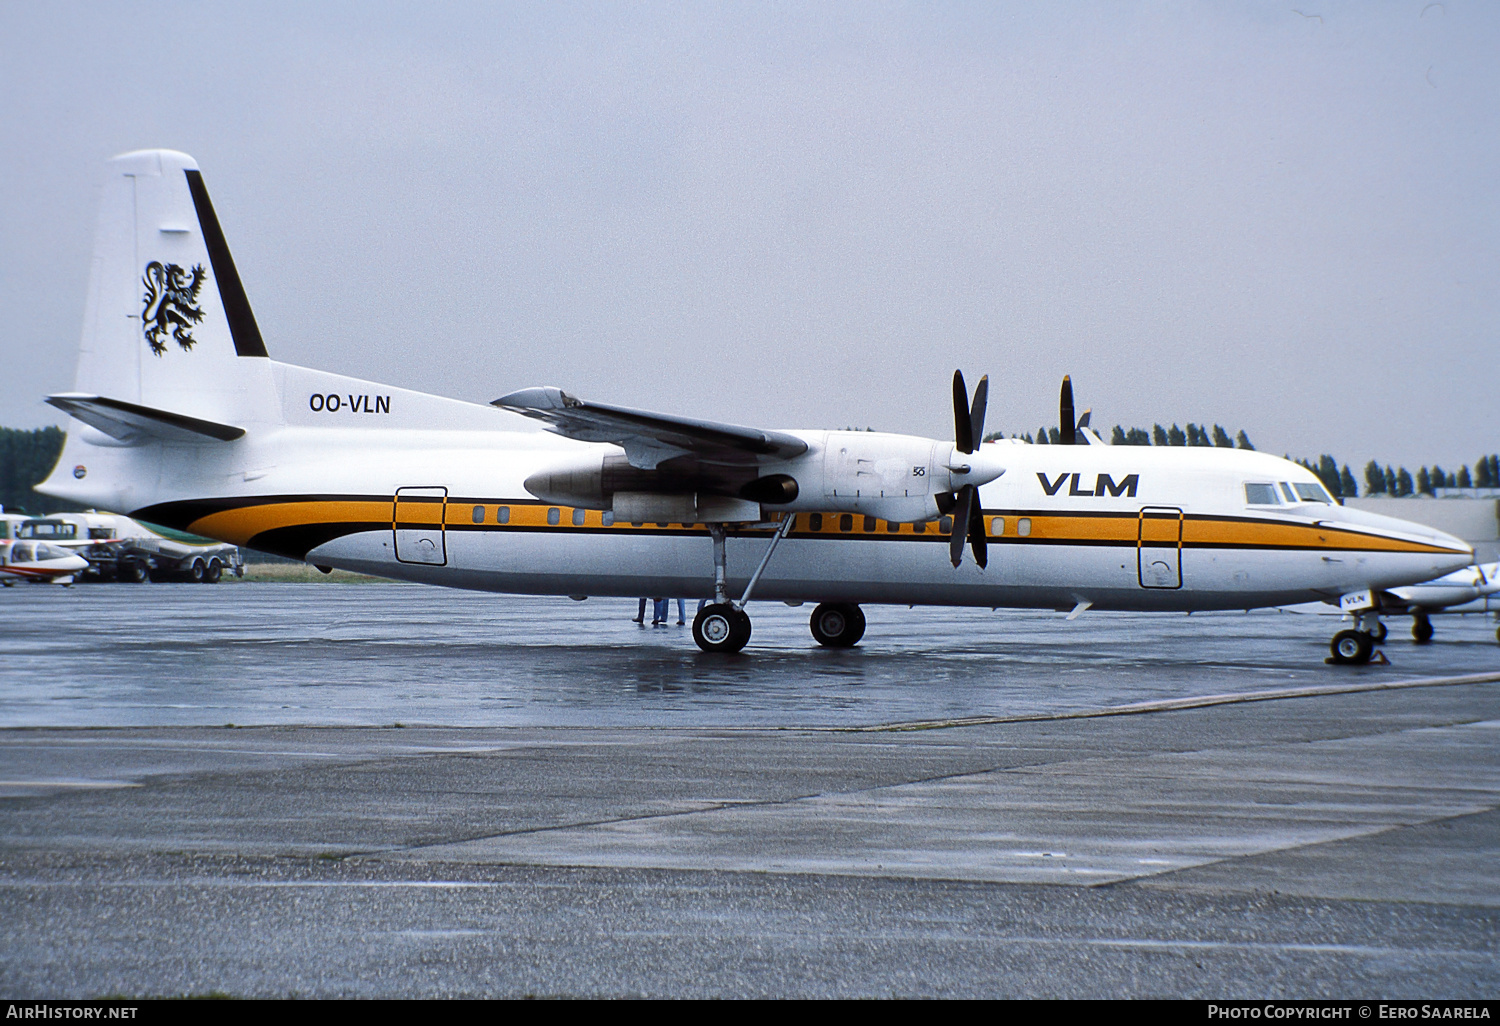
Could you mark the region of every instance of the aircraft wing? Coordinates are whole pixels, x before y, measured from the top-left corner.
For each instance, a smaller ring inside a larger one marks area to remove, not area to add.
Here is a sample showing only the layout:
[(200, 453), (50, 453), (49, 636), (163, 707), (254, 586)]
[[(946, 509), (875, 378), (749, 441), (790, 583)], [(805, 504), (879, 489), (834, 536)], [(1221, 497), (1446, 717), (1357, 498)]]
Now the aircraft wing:
[(551, 386), (523, 389), (494, 400), (492, 405), (544, 422), (549, 431), (581, 441), (613, 443), (622, 446), (632, 467), (654, 470), (660, 462), (688, 454), (703, 462), (732, 466), (750, 466), (797, 457), (807, 451), (807, 443), (790, 434), (692, 419), (585, 401)]

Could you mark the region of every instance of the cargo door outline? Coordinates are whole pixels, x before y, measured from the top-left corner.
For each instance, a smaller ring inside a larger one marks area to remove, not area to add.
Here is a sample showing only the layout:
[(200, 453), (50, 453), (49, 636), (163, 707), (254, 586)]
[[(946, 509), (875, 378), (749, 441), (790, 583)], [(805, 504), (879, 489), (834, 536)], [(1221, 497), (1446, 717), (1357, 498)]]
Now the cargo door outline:
[(1173, 507), (1142, 507), (1139, 513), (1137, 550), (1138, 554), (1138, 580), (1141, 588), (1170, 590), (1182, 588), (1181, 559), (1183, 527), (1183, 510)]
[(445, 526), (446, 487), (405, 487), (396, 489), (393, 505), (393, 529), (395, 557), (398, 562), (423, 565), (444, 566), (446, 562)]

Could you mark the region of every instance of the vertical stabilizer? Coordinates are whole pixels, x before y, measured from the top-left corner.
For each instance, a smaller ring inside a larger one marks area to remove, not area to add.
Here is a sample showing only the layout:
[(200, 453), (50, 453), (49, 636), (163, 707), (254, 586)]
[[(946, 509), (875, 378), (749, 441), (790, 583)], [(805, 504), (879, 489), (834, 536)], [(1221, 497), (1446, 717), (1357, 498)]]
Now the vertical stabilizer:
[(97, 396), (211, 422), (242, 425), (275, 417), (278, 409), (266, 349), (195, 160), (170, 149), (128, 152), (110, 161), (98, 225), (75, 389), (78, 394)]

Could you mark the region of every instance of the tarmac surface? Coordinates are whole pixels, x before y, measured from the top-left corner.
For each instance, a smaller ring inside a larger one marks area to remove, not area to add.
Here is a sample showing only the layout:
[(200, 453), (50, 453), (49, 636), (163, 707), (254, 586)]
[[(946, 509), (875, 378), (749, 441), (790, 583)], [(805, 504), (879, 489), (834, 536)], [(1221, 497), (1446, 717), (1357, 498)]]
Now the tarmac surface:
[(0, 728), (0, 995), (17, 998), (218, 993), (251, 996), (1117, 996), (1426, 998), (1493, 997), (1500, 980), (1500, 654), (1488, 620), (1437, 618), (1437, 641), (1416, 647), (1393, 619), (1386, 666), (1334, 667), (1322, 663), (1338, 618), (1269, 613), (1185, 617), (872, 608), (866, 641), (851, 653), (818, 650), (806, 630), (807, 609), (752, 605), (756, 636), (738, 659), (700, 655), (685, 628), (637, 628), (633, 603), (494, 597), (398, 585), (239, 584), (11, 588), (2, 594)]

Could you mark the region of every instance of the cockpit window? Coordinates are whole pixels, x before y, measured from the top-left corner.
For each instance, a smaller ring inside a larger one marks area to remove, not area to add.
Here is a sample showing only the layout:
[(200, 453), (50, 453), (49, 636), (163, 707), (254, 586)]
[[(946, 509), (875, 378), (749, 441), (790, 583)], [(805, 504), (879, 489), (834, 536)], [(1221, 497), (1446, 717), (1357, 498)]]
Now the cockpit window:
[(1291, 485), (1287, 482), (1280, 482), (1280, 488), (1287, 502), (1294, 504), (1298, 502), (1296, 495), (1293, 491)]
[(1266, 483), (1245, 483), (1246, 502), (1250, 505), (1279, 505), (1275, 484)]
[(1297, 495), (1303, 501), (1319, 502), (1332, 505), (1333, 499), (1320, 483), (1296, 483), (1294, 487)]

